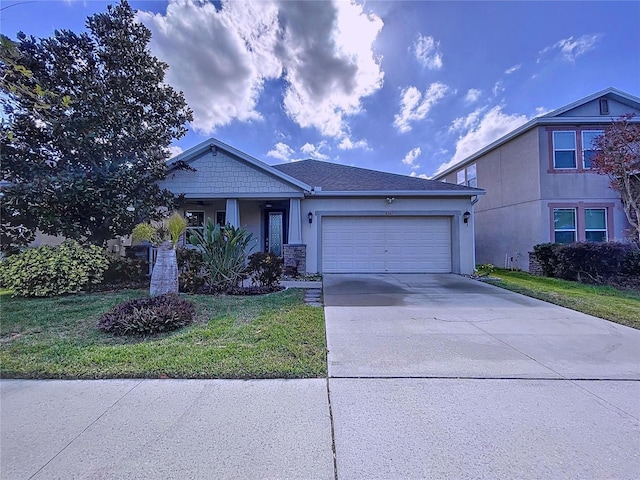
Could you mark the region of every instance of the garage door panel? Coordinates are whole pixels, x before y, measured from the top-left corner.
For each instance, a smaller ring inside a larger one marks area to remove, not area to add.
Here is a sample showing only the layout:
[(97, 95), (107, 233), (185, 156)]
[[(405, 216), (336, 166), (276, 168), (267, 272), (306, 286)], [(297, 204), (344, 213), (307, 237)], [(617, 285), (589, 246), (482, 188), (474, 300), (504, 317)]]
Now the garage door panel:
[(325, 273), (350, 273), (419, 272), (430, 273), (451, 272), (451, 221), (449, 217), (324, 217), (322, 221), (322, 268)]

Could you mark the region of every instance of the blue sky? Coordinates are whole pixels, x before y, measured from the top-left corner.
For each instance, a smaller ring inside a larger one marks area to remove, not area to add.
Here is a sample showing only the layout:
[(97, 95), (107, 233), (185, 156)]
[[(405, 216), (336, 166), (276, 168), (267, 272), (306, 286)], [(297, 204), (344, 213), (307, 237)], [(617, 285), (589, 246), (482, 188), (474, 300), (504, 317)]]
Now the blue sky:
[[(150, 51), (170, 65), (167, 81), (183, 92), (195, 115), (189, 134), (174, 146), (175, 153), (186, 149), (212, 136), (270, 164), (313, 158), (414, 176), (430, 176), (445, 165), (462, 159), (536, 116), (611, 86), (640, 97), (640, 2), (483, 2), (346, 2), (240, 1), (211, 3), (203, 0), (130, 1), (140, 20), (154, 32)], [(13, 39), (19, 30), (37, 36), (50, 36), (55, 29), (83, 30), (86, 17), (115, 2), (71, 0), (26, 2), (1, 0), (0, 31)]]

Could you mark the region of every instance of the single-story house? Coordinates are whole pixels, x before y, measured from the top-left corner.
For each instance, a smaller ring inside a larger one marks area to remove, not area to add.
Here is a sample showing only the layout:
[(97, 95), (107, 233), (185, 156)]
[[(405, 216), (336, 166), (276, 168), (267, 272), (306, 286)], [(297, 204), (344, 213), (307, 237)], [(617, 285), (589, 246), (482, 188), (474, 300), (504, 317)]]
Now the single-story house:
[[(307, 160), (271, 166), (215, 139), (210, 139), (169, 160), (169, 177), (160, 185), (185, 198), (182, 212), (189, 221), (191, 228), (202, 229), (207, 218), (219, 223), (240, 226), (254, 235), (253, 252), (268, 251), (284, 257), (285, 265), (302, 273), (446, 273), (471, 274), (475, 269), (474, 247), (474, 204), (484, 191), (476, 188), (314, 160)], [(186, 164), (191, 168), (177, 168)]]

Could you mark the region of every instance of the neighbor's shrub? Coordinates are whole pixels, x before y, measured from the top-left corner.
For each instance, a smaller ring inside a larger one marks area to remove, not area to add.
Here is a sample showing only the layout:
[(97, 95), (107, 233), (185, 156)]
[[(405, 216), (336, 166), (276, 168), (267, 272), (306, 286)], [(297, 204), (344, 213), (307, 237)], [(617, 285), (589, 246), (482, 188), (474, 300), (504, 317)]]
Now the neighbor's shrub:
[(262, 287), (272, 287), (278, 284), (283, 272), (283, 259), (273, 253), (267, 252), (258, 252), (249, 256), (248, 272), (251, 277), (256, 284)]
[(486, 264), (477, 264), (475, 274), (480, 277), (492, 275), (490, 274), (494, 272), (495, 268), (493, 264), (488, 263)]
[(253, 235), (245, 230), (228, 224), (222, 227), (208, 218), (203, 232), (195, 231), (189, 236), (189, 242), (200, 249), (209, 275), (209, 280), (213, 288), (224, 290), (235, 287), (246, 277), (246, 265), (247, 255)]
[(620, 274), (628, 251), (632, 246), (628, 244), (609, 242), (605, 243), (587, 242), (579, 242), (570, 244), (560, 245), (556, 250), (557, 263), (553, 274), (558, 278), (569, 280), (574, 280), (585, 283), (605, 283), (607, 279)]
[(557, 262), (556, 251), (560, 244), (544, 243), (533, 246), (534, 254), (542, 270), (542, 274), (547, 277), (553, 277)]
[(195, 306), (190, 302), (174, 294), (167, 294), (149, 298), (134, 299), (117, 305), (108, 312), (101, 315), (97, 326), (100, 330), (118, 336), (128, 335), (137, 336), (149, 335), (164, 332), (172, 331), (192, 323), (195, 315)]
[(204, 259), (200, 251), (192, 248), (177, 248), (176, 253), (178, 266), (179, 280), (179, 288), (181, 292), (197, 293), (201, 293), (207, 282), (207, 272), (205, 266)]
[(108, 268), (107, 254), (105, 250), (94, 245), (84, 246), (73, 240), (68, 240), (56, 247), (44, 246), (25, 250), (2, 261), (2, 283), (8, 288), (14, 290), (14, 295), (28, 297), (47, 297), (77, 292), (87, 287), (101, 283), (104, 271)]
[(623, 261), (622, 266), (621, 273), (625, 275), (640, 276), (640, 248), (629, 248), (627, 252)]

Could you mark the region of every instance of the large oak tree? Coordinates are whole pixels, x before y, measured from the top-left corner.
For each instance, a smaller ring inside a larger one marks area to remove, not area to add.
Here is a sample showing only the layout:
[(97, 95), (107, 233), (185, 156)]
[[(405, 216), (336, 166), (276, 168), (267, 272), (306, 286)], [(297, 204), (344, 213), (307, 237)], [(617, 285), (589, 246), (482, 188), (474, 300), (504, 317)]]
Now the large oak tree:
[(159, 188), (157, 181), (165, 178), (170, 144), (186, 133), (186, 123), (193, 117), (182, 94), (163, 82), (167, 65), (151, 55), (148, 49), (151, 32), (135, 20), (135, 13), (125, 0), (86, 20), (87, 32), (57, 31), (49, 38), (33, 38), (20, 32), (11, 44), (4, 38), (0, 61), (2, 120), (2, 211), (3, 237), (21, 227), (99, 244), (117, 236), (129, 234), (138, 221), (159, 218), (159, 206), (172, 206), (174, 199), (170, 192)]

